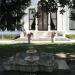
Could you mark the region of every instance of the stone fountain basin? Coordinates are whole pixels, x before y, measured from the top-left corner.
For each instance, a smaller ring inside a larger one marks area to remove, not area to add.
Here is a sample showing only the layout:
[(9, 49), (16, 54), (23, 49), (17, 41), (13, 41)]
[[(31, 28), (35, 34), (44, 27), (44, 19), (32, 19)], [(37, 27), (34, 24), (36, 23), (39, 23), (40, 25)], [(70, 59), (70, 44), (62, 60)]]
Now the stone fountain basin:
[(7, 61), (3, 63), (4, 67), (4, 70), (7, 71), (13, 70), (14, 71), (18, 71), (31, 72), (35, 72), (42, 71), (51, 72), (55, 70), (55, 68), (56, 70), (58, 66), (56, 62), (55, 63), (55, 59), (52, 53), (47, 53), (43, 52), (41, 53), (37, 53), (32, 56), (37, 58), (35, 58), (35, 61), (30, 62), (24, 59), (27, 59), (28, 55), (27, 53), (18, 53), (15, 55), (9, 58), (9, 60), (7, 60)]

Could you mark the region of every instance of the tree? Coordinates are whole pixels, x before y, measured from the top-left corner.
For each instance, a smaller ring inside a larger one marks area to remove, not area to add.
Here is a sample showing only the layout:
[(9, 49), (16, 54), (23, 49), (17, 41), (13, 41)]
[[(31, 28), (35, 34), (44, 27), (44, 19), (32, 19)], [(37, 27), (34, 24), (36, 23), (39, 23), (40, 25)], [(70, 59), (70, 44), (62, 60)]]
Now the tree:
[(68, 0), (48, 0), (48, 2), (45, 0), (41, 0), (39, 1), (41, 9), (46, 12), (50, 12), (48, 13), (52, 12), (56, 12), (57, 11), (59, 6), (58, 5), (57, 3), (61, 4), (60, 5), (60, 7), (63, 7), (64, 8), (67, 4), (69, 8), (73, 7), (75, 3), (75, 1), (73, 0), (74, 1)]
[[(13, 31), (11, 30), (15, 30), (15, 26), (16, 27), (18, 31), (21, 27), (19, 26), (21, 26), (20, 21), (21, 17), (25, 14), (24, 11), (30, 4), (30, 0), (0, 0), (0, 29), (5, 30), (7, 26), (7, 29)], [(4, 29), (3, 27), (4, 25)]]

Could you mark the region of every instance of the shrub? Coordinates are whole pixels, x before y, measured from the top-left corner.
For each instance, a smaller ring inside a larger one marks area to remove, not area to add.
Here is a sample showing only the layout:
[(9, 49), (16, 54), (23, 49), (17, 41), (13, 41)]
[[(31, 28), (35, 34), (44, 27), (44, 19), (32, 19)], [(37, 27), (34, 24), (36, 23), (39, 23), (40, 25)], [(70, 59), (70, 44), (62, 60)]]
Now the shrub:
[(75, 34), (66, 34), (65, 36), (70, 39), (75, 39)]
[(13, 36), (9, 35), (3, 35), (5, 36), (0, 36), (0, 39), (3, 40), (12, 40), (16, 39), (20, 37), (19, 35), (11, 35)]

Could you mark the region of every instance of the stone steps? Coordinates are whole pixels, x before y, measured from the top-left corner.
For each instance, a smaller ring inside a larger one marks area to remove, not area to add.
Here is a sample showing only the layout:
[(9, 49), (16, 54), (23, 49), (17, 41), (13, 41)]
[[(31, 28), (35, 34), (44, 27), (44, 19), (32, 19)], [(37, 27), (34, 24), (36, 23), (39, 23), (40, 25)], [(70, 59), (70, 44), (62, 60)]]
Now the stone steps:
[[(33, 32), (33, 36), (31, 38), (32, 41), (51, 41), (51, 37), (52, 31), (31, 31), (32, 34)], [(68, 41), (70, 40), (64, 37), (62, 32), (53, 31), (56, 33), (55, 36), (55, 41)], [(15, 40), (17, 41), (27, 41), (28, 40), (27, 35), (24, 37), (22, 37)]]
[[(32, 41), (51, 41), (51, 37), (43, 37), (37, 38), (39, 37), (35, 38), (31, 38)], [(63, 37), (59, 37), (55, 38), (55, 41), (69, 41), (67, 38)], [(28, 41), (28, 38), (26, 37), (22, 38), (15, 39), (15, 41)]]

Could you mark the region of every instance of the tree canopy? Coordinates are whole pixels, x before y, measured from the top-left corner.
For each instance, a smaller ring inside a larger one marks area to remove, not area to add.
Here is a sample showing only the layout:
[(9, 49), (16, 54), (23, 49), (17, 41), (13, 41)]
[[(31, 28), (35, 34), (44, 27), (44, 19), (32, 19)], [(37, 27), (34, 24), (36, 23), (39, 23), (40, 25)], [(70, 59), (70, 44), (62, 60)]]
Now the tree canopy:
[[(42, 10), (48, 12), (53, 12), (57, 11), (58, 7), (62, 7), (64, 8), (67, 4), (69, 8), (70, 8), (75, 6), (75, 1), (73, 0), (74, 1), (68, 0), (47, 0), (49, 1), (44, 0), (40, 0), (39, 3)], [(57, 2), (58, 4), (59, 2), (60, 6), (58, 6)]]
[(19, 26), (21, 26), (20, 21), (21, 17), (25, 14), (24, 11), (30, 4), (30, 0), (0, 0), (0, 30), (5, 30), (7, 27), (7, 30), (11, 30), (11, 31), (15, 30), (15, 28), (16, 26), (17, 30), (20, 30), (21, 27)]

